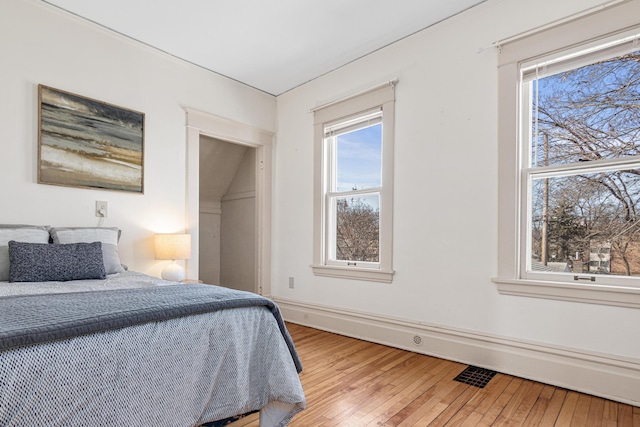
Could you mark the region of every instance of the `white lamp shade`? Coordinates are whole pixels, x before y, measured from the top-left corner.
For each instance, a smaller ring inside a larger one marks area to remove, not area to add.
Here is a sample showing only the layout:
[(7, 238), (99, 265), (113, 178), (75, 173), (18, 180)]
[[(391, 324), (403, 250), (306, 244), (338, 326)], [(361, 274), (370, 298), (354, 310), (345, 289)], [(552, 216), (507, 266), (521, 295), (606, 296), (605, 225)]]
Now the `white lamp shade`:
[(155, 237), (155, 258), (161, 260), (182, 260), (189, 259), (191, 255), (191, 236), (188, 234), (157, 234)]

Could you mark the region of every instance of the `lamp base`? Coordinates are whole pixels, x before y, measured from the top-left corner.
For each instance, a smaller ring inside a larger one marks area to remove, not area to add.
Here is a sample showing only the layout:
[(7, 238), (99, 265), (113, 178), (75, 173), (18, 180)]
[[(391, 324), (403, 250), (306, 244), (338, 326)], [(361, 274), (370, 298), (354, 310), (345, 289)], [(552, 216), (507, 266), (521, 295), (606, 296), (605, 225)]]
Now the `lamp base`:
[(162, 272), (161, 276), (163, 280), (171, 281), (175, 281), (179, 282), (185, 279), (185, 272), (183, 268), (174, 261), (173, 261), (165, 267)]

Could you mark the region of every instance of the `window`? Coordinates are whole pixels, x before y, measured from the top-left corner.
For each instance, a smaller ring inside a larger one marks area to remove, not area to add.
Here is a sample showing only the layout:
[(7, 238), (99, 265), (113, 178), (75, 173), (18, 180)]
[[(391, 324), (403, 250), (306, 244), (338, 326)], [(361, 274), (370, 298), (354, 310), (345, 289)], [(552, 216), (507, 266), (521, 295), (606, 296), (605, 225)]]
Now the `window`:
[(315, 134), (315, 151), (314, 258), (313, 271), (317, 275), (387, 282), (392, 281), (392, 218), (394, 81), (339, 102), (332, 103), (314, 110)]
[(638, 15), (638, 5), (624, 4), (584, 16), (505, 44), (501, 48), (499, 63), (499, 251), (498, 277), (494, 279), (500, 293), (635, 307), (640, 307), (640, 110), (637, 105), (640, 94), (640, 27), (629, 27), (626, 17)]
[(637, 103), (640, 98), (640, 48), (633, 37), (593, 48), (581, 53), (548, 61), (542, 57), (529, 66), (522, 64), (521, 113), (521, 133), (523, 185), (521, 196), (521, 211), (525, 213), (526, 238), (522, 250), (523, 277), (544, 280), (574, 281), (585, 280), (593, 282), (626, 286), (640, 286), (640, 255), (640, 110)]

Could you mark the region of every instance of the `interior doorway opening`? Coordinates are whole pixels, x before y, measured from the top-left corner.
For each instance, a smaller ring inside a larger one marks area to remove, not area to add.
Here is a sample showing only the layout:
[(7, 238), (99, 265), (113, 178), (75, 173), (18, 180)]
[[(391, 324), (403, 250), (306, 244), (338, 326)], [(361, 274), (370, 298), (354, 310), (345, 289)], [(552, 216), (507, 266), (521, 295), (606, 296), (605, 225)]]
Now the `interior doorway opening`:
[[(206, 281), (200, 277), (200, 175), (200, 147), (210, 142), (206, 139), (201, 143), (201, 138), (206, 137), (246, 148), (253, 156), (253, 160), (245, 160), (246, 165), (253, 163), (255, 190), (254, 213), (254, 235), (255, 241), (251, 250), (246, 251), (247, 257), (254, 256), (254, 268), (240, 267), (246, 271), (253, 271), (254, 287), (252, 291), (265, 296), (271, 296), (271, 254), (272, 158), (274, 133), (269, 131), (196, 110), (186, 108), (187, 129), (186, 148), (186, 214), (187, 232), (191, 234), (192, 254), (199, 254), (191, 257), (186, 263), (187, 277)], [(210, 259), (203, 256), (202, 263), (207, 263)], [(221, 247), (225, 243), (221, 240)], [(207, 164), (204, 168), (211, 167)]]
[(207, 136), (201, 134), (199, 149), (199, 278), (206, 283), (216, 284), (234, 289), (254, 292), (258, 291), (256, 261), (257, 248), (256, 229), (256, 148), (238, 144)]

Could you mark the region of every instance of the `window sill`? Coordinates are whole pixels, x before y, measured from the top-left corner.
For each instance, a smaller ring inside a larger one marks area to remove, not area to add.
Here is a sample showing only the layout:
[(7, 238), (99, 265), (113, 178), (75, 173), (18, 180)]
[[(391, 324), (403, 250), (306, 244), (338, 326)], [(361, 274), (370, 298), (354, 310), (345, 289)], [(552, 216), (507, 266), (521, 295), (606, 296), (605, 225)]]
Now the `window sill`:
[(632, 288), (628, 287), (599, 285), (580, 283), (572, 283), (537, 281), (519, 279), (493, 278), (492, 281), (496, 284), (499, 294), (559, 300), (635, 308), (640, 308), (640, 288)]
[(351, 267), (344, 267), (320, 265), (311, 265), (314, 274), (318, 276), (349, 279), (371, 281), (386, 283), (391, 283), (393, 278), (394, 271), (376, 270)]

